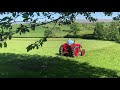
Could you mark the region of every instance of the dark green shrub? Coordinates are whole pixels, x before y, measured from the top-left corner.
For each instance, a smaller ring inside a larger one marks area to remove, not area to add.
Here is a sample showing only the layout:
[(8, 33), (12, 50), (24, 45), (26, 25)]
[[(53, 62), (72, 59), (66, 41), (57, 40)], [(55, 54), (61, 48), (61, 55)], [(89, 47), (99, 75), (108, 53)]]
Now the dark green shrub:
[(94, 35), (92, 34), (86, 34), (84, 35), (80, 38), (87, 39), (95, 39)]
[(115, 41), (119, 38), (119, 31), (117, 27), (117, 24), (114, 22), (112, 22), (109, 27), (107, 38), (108, 40)]
[(100, 39), (106, 38), (104, 36), (105, 32), (104, 27), (102, 23), (96, 23), (93, 34), (95, 38)]
[(102, 23), (96, 23), (96, 25), (94, 29), (94, 33), (93, 34), (96, 39), (108, 40), (113, 41), (117, 41), (119, 38), (120, 28), (117, 28), (117, 26), (116, 22), (112, 22), (111, 21), (110, 26), (106, 26), (104, 27)]
[(81, 38), (81, 35), (72, 35), (68, 34), (63, 37), (65, 38)]

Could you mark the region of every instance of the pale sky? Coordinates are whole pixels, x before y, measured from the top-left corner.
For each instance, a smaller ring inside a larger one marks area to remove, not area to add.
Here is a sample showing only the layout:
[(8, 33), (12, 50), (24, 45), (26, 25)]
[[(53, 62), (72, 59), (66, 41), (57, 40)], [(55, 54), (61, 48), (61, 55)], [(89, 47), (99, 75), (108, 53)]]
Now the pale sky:
[[(112, 19), (114, 17), (118, 15), (116, 14), (120, 14), (119, 12), (113, 12), (113, 15), (111, 16), (106, 16), (101, 12), (97, 12), (94, 14), (92, 14), (93, 17), (99, 19)], [(75, 18), (78, 19), (86, 19), (83, 17), (85, 16), (79, 15)], [(0, 18), (3, 18), (4, 16), (10, 16), (10, 13), (9, 15), (6, 15), (2, 16), (4, 15), (0, 15)], [(22, 17), (17, 18), (18, 21), (21, 21), (22, 19)], [(60, 16), (57, 14), (53, 16), (56, 18)]]

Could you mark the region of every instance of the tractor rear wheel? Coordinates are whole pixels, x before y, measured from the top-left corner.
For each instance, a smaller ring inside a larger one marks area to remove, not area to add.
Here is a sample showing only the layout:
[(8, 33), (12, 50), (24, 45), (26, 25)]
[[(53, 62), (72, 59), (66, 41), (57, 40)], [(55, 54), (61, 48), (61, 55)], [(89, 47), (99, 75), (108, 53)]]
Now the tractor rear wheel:
[(62, 44), (59, 49), (59, 55), (63, 55), (63, 49)]
[(80, 47), (76, 46), (72, 48), (70, 53), (72, 54), (69, 56), (76, 57), (79, 55), (79, 48)]

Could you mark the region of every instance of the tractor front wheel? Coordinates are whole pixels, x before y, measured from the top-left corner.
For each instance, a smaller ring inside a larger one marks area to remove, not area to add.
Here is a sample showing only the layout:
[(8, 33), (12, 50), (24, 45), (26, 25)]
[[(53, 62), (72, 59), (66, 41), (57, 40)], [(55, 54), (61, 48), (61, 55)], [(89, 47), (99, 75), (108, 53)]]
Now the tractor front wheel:
[(81, 56), (84, 56), (85, 52), (85, 50), (84, 48), (81, 52)]

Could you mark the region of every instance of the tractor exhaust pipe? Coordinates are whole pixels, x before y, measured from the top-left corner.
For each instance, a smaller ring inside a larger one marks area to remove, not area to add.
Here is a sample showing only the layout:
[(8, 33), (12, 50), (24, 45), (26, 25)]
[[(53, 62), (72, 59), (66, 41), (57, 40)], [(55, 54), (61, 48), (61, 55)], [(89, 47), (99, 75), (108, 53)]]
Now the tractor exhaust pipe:
[(74, 44), (75, 42), (75, 37), (74, 39)]

